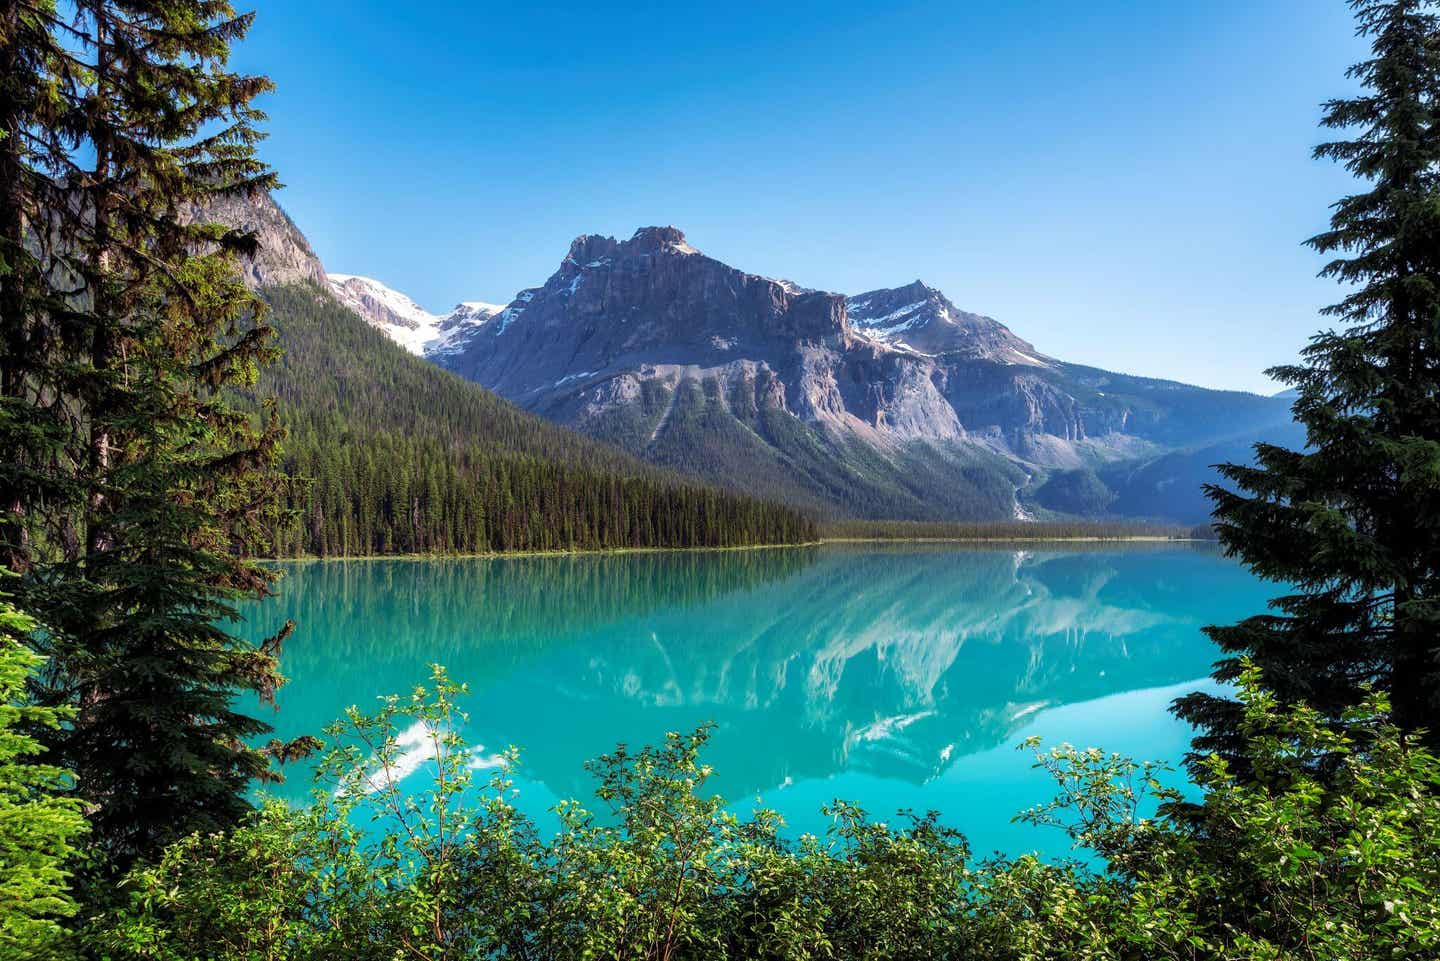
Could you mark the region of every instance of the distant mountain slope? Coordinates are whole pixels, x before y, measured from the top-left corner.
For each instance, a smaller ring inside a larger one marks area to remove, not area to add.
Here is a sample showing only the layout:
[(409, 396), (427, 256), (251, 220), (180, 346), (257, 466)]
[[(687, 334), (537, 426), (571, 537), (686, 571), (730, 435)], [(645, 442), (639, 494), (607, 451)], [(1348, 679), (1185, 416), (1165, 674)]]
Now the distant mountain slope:
[[(263, 197), (223, 212), (228, 222), (260, 233), (262, 253), (246, 267), (247, 278), (269, 302), (285, 353), (262, 377), (255, 399), (273, 395), (290, 434), (284, 446), (283, 465), (296, 480), (287, 491), (287, 513), (274, 519), (275, 551), (281, 554), (363, 555), (414, 552), (549, 550), (590, 548), (720, 546), (813, 540), (814, 522), (793, 509), (723, 492), (660, 470), (602, 443), (558, 427), (402, 350), (374, 318), (368, 323), (336, 298), (324, 271), (303, 237), (273, 201)], [(434, 326), (438, 336), (475, 321), (486, 305), (463, 305)], [(408, 304), (346, 277), (337, 283), (399, 313)]]
[(1108, 372), (1050, 358), (991, 318), (959, 310), (940, 292), (921, 283), (846, 297), (740, 271), (702, 254), (674, 227), (650, 227), (623, 241), (587, 234), (576, 239), (555, 274), (542, 286), (523, 291), (501, 312), (431, 359), (556, 422), (617, 444), (654, 463), (672, 466), (741, 491), (782, 498), (839, 515), (924, 519), (1024, 518), (1058, 511), (1033, 496), (1050, 476), (1153, 459), (1288, 420), (1285, 401)]
[(1213, 505), (1203, 492), (1203, 485), (1211, 483), (1229, 484), (1220, 479), (1213, 465), (1224, 463), (1250, 464), (1254, 462), (1253, 445), (1262, 441), (1295, 450), (1305, 447), (1306, 435), (1303, 425), (1290, 421), (1193, 449), (1175, 451), (1147, 461), (1109, 465), (1100, 473), (1104, 483), (1115, 492), (1115, 500), (1108, 512), (1143, 517), (1162, 517), (1188, 524), (1200, 525), (1210, 522)]

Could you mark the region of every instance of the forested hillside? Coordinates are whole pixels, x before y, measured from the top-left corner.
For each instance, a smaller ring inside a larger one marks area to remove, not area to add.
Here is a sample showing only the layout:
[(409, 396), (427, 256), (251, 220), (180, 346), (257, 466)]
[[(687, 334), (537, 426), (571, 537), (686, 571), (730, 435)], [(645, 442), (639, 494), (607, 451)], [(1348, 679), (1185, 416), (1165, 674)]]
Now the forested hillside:
[(524, 412), (479, 387), (409, 355), (314, 285), (295, 284), (265, 289), (285, 355), (263, 375), (258, 396), (274, 395), (289, 435), (283, 446), (282, 467), (292, 480), (285, 496), (286, 514), (274, 520), (274, 550), (278, 555), (365, 556), (391, 553), (562, 550), (661, 547), (713, 547), (813, 540), (817, 534), (810, 518), (792, 509), (687, 482)]

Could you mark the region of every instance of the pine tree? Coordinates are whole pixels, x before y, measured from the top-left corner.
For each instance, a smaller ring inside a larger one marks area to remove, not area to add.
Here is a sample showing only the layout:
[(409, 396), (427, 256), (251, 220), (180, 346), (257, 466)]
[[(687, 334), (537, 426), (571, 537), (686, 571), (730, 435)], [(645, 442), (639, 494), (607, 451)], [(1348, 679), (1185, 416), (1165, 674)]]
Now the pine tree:
[[(1316, 148), (1316, 157), (1338, 161), (1370, 187), (1335, 204), (1330, 229), (1307, 242), (1330, 259), (1322, 273), (1346, 285), (1349, 295), (1325, 312), (1347, 326), (1315, 336), (1298, 364), (1276, 368), (1271, 374), (1298, 389), (1294, 413), (1307, 429), (1307, 447), (1300, 452), (1260, 444), (1255, 466), (1226, 465), (1221, 472), (1237, 489), (1210, 488), (1220, 537), (1225, 547), (1261, 576), (1293, 587), (1266, 613), (1209, 633), (1231, 657), (1218, 664), (1217, 679), (1236, 681), (1240, 654), (1255, 660), (1267, 685), (1286, 701), (1306, 701), (1334, 719), (1361, 700), (1367, 683), (1387, 691), (1399, 726), (1440, 734), (1440, 380), (1440, 20), (1434, 0), (1354, 0), (1359, 34), (1371, 43), (1372, 57), (1350, 69), (1365, 93), (1326, 104), (1323, 126), (1352, 134)], [(1199, 751), (1233, 746), (1240, 706), (1227, 698), (1193, 695), (1177, 704), (1179, 714), (1203, 726)]]
[(273, 576), (242, 558), (262, 538), (278, 485), (268, 476), (280, 436), (272, 415), (231, 408), (233, 387), (250, 385), (274, 353), (264, 303), (244, 289), (234, 259), (253, 248), (253, 238), (193, 217), (213, 197), (269, 190), (275, 178), (254, 155), (259, 114), (251, 105), (269, 81), (228, 71), (229, 46), (245, 34), (251, 19), (214, 0), (166, 0), (160, 3), (76, 0), (71, 18), (45, 21), (60, 53), (36, 73), (67, 101), (69, 148), (43, 173), (63, 196), (46, 210), (49, 237), (56, 237), (49, 302), (15, 321), (22, 330), (65, 329), (66, 335), (47, 344), (50, 383), (22, 370), (21, 404), (52, 404), (65, 410), (64, 435), (46, 466), (66, 481), (65, 497), (23, 506), (24, 523), (44, 540), (18, 590), (25, 605), (48, 626), (45, 698), (77, 708), (74, 719), (52, 740), (56, 758), (76, 773), (106, 871), (117, 871), (180, 835), (232, 825), (247, 809), (248, 784), (270, 771), (265, 753), (250, 746), (269, 726), (235, 709), (241, 691), (268, 698), (279, 682), (276, 663), (280, 635), (255, 648), (227, 630), (237, 600), (266, 595)]

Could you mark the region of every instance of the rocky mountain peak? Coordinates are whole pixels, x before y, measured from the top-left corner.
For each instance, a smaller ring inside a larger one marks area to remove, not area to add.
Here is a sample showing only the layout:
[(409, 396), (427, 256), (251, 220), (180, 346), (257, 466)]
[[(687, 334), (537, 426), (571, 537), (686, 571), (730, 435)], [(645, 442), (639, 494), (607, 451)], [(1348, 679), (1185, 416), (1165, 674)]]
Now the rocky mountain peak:
[(921, 279), (917, 279), (911, 283), (902, 287), (893, 289), (895, 293), (920, 299), (943, 298), (943, 294), (936, 288), (930, 286)]
[(918, 279), (910, 284), (895, 288), (873, 290), (847, 298), (847, 314), (852, 327), (865, 336), (911, 351), (928, 354), (958, 353), (971, 357), (1030, 366), (1044, 366), (1050, 362), (1036, 349), (993, 318), (959, 309), (939, 290)]
[(619, 244), (613, 237), (596, 234), (582, 234), (572, 241), (566, 259), (567, 263), (582, 266), (597, 262), (614, 254)]
[(656, 252), (661, 251), (686, 253), (697, 252), (687, 243), (684, 233), (674, 226), (652, 226), (637, 229), (629, 242), (629, 246), (637, 252)]
[(613, 237), (596, 234), (583, 234), (573, 239), (562, 269), (603, 267), (607, 260), (616, 257), (662, 254), (699, 254), (697, 250), (688, 243), (683, 232), (674, 226), (651, 226), (637, 229), (628, 241), (618, 241)]

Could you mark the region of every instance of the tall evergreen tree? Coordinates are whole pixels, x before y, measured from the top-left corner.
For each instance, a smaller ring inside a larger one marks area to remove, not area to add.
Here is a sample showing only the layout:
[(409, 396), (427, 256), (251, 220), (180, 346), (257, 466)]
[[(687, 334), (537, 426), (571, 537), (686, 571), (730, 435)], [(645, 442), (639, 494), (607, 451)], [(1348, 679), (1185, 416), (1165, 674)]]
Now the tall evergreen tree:
[[(1217, 679), (1235, 681), (1241, 654), (1257, 662), (1266, 684), (1287, 701), (1304, 700), (1337, 720), (1369, 684), (1388, 691), (1397, 723), (1405, 729), (1428, 728), (1433, 742), (1440, 734), (1440, 20), (1434, 0), (1353, 0), (1359, 34), (1369, 41), (1373, 56), (1349, 70), (1365, 92), (1326, 104), (1323, 125), (1349, 136), (1317, 147), (1315, 156), (1338, 161), (1370, 187), (1334, 205), (1330, 229), (1307, 243), (1332, 258), (1322, 272), (1346, 286), (1349, 296), (1325, 312), (1346, 326), (1315, 336), (1297, 365), (1276, 368), (1272, 374), (1298, 390), (1294, 413), (1307, 429), (1308, 445), (1300, 452), (1260, 444), (1255, 466), (1226, 465), (1221, 472), (1237, 489), (1210, 488), (1220, 537), (1227, 549), (1263, 577), (1293, 586), (1267, 613), (1209, 633), (1231, 657), (1218, 665)], [(1224, 697), (1192, 695), (1176, 705), (1181, 715), (1203, 726), (1199, 750), (1233, 747), (1240, 706)]]
[[(253, 239), (194, 217), (212, 198), (271, 189), (275, 178), (254, 154), (260, 115), (250, 104), (270, 83), (227, 69), (228, 52), (252, 22), (219, 0), (76, 0), (68, 19), (45, 18), (53, 55), (34, 70), (37, 82), (63, 99), (65, 149), (28, 173), (62, 195), (23, 239), (40, 260), (42, 290), (28, 311), (5, 321), (20, 332), (15, 364), (22, 384), (11, 404), (60, 410), (58, 443), (44, 451), (44, 474), (60, 478), (61, 497), (41, 498), (17, 483), (20, 510), (8, 512), (30, 535), (20, 596), (50, 630), (45, 697), (77, 708), (74, 719), (53, 742), (58, 760), (75, 771), (108, 870), (118, 870), (182, 834), (227, 826), (246, 810), (246, 786), (269, 770), (265, 754), (249, 745), (269, 728), (233, 703), (242, 691), (268, 698), (277, 686), (277, 637), (255, 648), (227, 630), (236, 600), (267, 594), (272, 575), (244, 559), (273, 508), (276, 487), (269, 473), (280, 435), (268, 413), (232, 409), (227, 399), (236, 386), (249, 386), (274, 352), (264, 304), (242, 286), (234, 258), (253, 249)], [(62, 329), (62, 338), (32, 335)]]
[(68, 417), (53, 388), (63, 362), (55, 346), (61, 332), (55, 324), (67, 314), (61, 290), (67, 275), (46, 272), (56, 266), (49, 212), (64, 207), (64, 187), (55, 179), (68, 160), (71, 126), (77, 119), (79, 102), (64, 51), (53, 31), (56, 14), (53, 0), (0, 0), (0, 449), (6, 453), (0, 460), (0, 565), (18, 573), (29, 566), (32, 528), (27, 515), (34, 504), (66, 499), (64, 477), (52, 469), (68, 430)]

